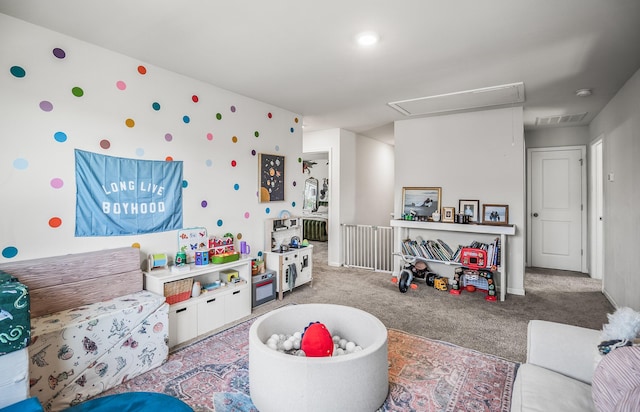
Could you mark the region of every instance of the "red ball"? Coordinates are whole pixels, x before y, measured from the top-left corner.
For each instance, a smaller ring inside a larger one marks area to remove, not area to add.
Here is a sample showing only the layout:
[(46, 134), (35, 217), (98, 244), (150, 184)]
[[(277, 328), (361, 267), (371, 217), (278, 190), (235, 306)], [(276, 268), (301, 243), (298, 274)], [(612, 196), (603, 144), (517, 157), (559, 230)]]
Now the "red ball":
[(307, 357), (323, 357), (332, 356), (334, 347), (332, 338), (330, 333), (324, 324), (317, 322), (309, 325), (305, 330), (301, 340), (301, 348), (305, 353)]
[(466, 288), (467, 291), (470, 292), (474, 292), (476, 289), (476, 287), (472, 285), (467, 285)]

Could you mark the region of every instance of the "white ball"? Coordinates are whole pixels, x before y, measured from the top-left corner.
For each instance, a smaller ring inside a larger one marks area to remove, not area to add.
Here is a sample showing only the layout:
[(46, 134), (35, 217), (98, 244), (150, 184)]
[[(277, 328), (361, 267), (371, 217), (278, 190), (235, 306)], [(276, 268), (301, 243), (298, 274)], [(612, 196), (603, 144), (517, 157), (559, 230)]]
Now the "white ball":
[(277, 344), (274, 342), (270, 340), (269, 340), (267, 344), (269, 348), (274, 349), (272, 350), (277, 350)]
[(297, 352), (297, 356), (306, 357), (306, 353), (302, 350), (300, 350)]
[(338, 356), (343, 355), (344, 355), (345, 352), (344, 351), (342, 348), (338, 348), (336, 352)]
[(358, 345), (358, 347), (357, 345), (354, 349), (354, 352), (362, 351), (363, 349), (362, 347)]
[(340, 336), (336, 335), (335, 334), (332, 338), (332, 339), (334, 343), (338, 343), (340, 340)]
[(340, 348), (345, 349), (347, 342), (347, 340), (345, 339), (340, 339), (339, 344)]
[(270, 339), (272, 339), (277, 342), (279, 340), (279, 336), (278, 334), (275, 334), (271, 335)]
[(285, 351), (288, 351), (292, 349), (293, 347), (293, 342), (291, 340), (287, 340), (283, 343), (283, 347)]
[(302, 335), (302, 333), (298, 331), (296, 331), (293, 335), (293, 337), (297, 339), (301, 339)]
[(349, 353), (353, 352), (356, 346), (355, 343), (350, 341), (350, 342), (347, 343), (345, 347), (346, 351)]
[(295, 339), (293, 342), (293, 346), (295, 350), (300, 349), (301, 345), (301, 340), (299, 339)]

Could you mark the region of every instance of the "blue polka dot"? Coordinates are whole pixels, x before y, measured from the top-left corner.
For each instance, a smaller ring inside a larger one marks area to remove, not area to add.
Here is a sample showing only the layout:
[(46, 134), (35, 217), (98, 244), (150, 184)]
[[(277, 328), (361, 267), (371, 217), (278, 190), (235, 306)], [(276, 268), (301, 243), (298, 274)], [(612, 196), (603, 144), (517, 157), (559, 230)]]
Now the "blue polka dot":
[(61, 131), (54, 133), (54, 138), (56, 141), (61, 143), (66, 141), (67, 139), (67, 135), (63, 132), (59, 132)]
[(26, 72), (22, 67), (18, 66), (12, 66), (10, 69), (10, 73), (15, 77), (19, 78), (23, 78), (26, 74)]
[(271, 211), (269, 207), (268, 206), (265, 210), (266, 214), (269, 214)]
[(257, 254), (258, 257), (262, 257), (263, 256), (263, 252), (261, 251), (260, 250)]
[(237, 184), (234, 184), (234, 190), (237, 190), (235, 191), (239, 190), (239, 186), (240, 188), (239, 184), (235, 183)]
[(292, 126), (290, 129), (291, 134), (292, 133), (294, 133), (294, 129)]
[(296, 201), (292, 202), (292, 207), (295, 207), (296, 206), (296, 202), (294, 202)]
[(211, 167), (213, 164), (212, 160), (208, 159), (205, 163), (207, 167)]
[(155, 111), (159, 111), (161, 107), (161, 106), (158, 102), (154, 102), (152, 105), (152, 107)]
[(184, 116), (183, 117), (183, 121), (186, 125), (187, 124), (190, 122), (190, 117), (186, 115)]
[(279, 151), (280, 150), (279, 145), (276, 145), (275, 147), (275, 151)]
[(14, 160), (13, 165), (15, 169), (22, 170), (27, 169), (29, 165), (28, 160), (27, 160), (23, 158), (18, 158)]
[(136, 151), (136, 155), (140, 156), (139, 157), (143, 156), (145, 152), (144, 153), (144, 149), (140, 148), (137, 148)]
[(217, 222), (217, 226), (220, 227), (223, 225), (223, 220), (221, 219), (220, 218)]
[(9, 247), (4, 248), (2, 252), (2, 255), (3, 257), (8, 259), (13, 258), (18, 254), (18, 250), (16, 247), (12, 246), (7, 246)]
[(182, 186), (183, 188), (187, 188), (188, 184), (188, 181), (184, 180), (183, 179)]

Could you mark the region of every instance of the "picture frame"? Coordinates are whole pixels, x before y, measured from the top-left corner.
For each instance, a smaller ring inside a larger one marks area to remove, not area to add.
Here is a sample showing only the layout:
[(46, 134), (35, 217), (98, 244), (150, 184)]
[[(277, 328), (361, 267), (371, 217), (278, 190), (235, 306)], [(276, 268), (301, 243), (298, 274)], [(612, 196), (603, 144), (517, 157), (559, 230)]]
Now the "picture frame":
[(443, 222), (447, 222), (451, 223), (455, 221), (455, 207), (444, 207), (443, 206), (441, 215), (442, 221)]
[(425, 220), (430, 219), (433, 213), (440, 210), (442, 192), (441, 187), (403, 187), (402, 196), (402, 214), (403, 220), (406, 216), (410, 216), (416, 220)]
[(483, 216), (482, 223), (484, 224), (499, 225), (508, 225), (509, 223), (508, 205), (500, 204), (484, 204), (483, 207), (482, 218)]
[(281, 201), (285, 201), (285, 157), (280, 155), (276, 155), (260, 153), (258, 155), (259, 185), (259, 203)]
[(480, 206), (479, 200), (475, 200), (461, 199), (459, 202), (459, 209), (458, 207), (459, 212), (469, 216), (469, 222), (479, 222), (479, 204)]

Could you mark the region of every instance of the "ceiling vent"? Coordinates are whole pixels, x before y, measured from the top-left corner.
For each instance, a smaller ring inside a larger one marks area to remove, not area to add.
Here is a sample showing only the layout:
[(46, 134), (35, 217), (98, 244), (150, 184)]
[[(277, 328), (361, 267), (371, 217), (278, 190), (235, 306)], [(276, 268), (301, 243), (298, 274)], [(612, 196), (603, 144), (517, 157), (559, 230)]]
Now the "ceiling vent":
[(588, 112), (573, 114), (552, 116), (546, 117), (540, 117), (536, 118), (535, 126), (550, 126), (567, 125), (571, 123), (578, 123), (582, 121), (586, 116)]
[(478, 89), (419, 98), (388, 103), (388, 105), (406, 116), (414, 116), (475, 109), (496, 106), (511, 105), (524, 102), (524, 83), (515, 83)]

